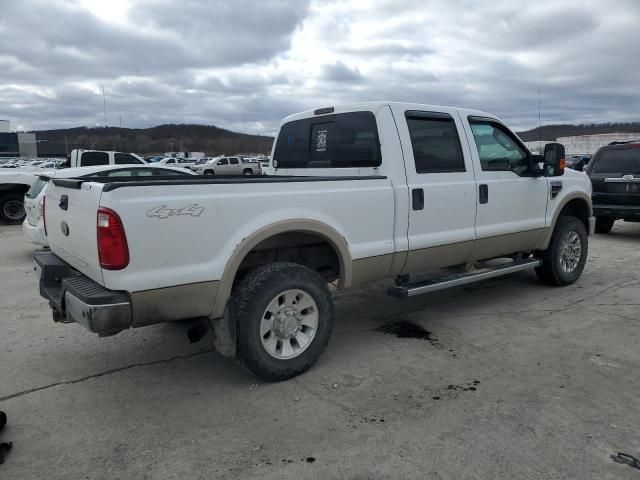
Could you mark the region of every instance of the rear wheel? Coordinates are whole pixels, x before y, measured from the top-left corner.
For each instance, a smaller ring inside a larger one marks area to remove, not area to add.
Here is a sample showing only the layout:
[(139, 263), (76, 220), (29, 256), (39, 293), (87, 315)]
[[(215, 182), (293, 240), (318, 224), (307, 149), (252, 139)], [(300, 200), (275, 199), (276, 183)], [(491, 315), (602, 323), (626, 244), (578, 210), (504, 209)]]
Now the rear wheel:
[(323, 278), (314, 271), (304, 266), (287, 262), (278, 262), (256, 268), (246, 276), (237, 287), (234, 293), (237, 307), (236, 312), (237, 357), (240, 362), (262, 379), (269, 381), (281, 381), (303, 373), (315, 363), (326, 348), (333, 329), (334, 309), (331, 295)]
[(572, 284), (580, 277), (586, 262), (588, 250), (588, 238), (587, 231), (582, 221), (574, 217), (566, 216), (558, 219), (547, 250), (541, 252), (538, 256), (543, 262), (541, 266), (536, 268), (536, 272), (540, 280), (548, 284), (560, 286)]
[(243, 171), (243, 175), (252, 175), (253, 173), (254, 172), (250, 169), (244, 169)]
[(22, 223), (26, 215), (24, 207), (24, 194), (10, 193), (0, 196), (0, 218), (10, 224), (17, 224)]
[(604, 217), (600, 216), (596, 218), (595, 232), (601, 234), (606, 234), (610, 233), (615, 221), (615, 217)]

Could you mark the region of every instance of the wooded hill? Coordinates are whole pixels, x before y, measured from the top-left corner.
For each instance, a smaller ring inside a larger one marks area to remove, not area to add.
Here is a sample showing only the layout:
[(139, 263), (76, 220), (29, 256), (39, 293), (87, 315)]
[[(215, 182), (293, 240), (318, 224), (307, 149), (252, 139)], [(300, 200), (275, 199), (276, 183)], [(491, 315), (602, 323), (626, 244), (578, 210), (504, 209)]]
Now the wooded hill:
[(82, 148), (104, 150), (114, 150), (144, 154), (154, 154), (172, 151), (202, 151), (209, 155), (215, 155), (239, 153), (270, 153), (273, 137), (252, 135), (234, 132), (213, 126), (182, 124), (166, 124), (149, 128), (141, 129), (110, 127), (99, 127), (95, 128), (81, 127), (65, 129), (35, 131), (37, 140), (44, 140), (55, 143), (65, 143), (65, 137), (69, 150), (73, 148)]
[(569, 136), (586, 135), (613, 133), (638, 133), (640, 139), (640, 122), (634, 122), (630, 123), (612, 123), (569, 125), (571, 124), (543, 125), (540, 133), (540, 129), (536, 127), (526, 131), (516, 133), (524, 141), (535, 141), (540, 139), (545, 140), (555, 140), (559, 137)]

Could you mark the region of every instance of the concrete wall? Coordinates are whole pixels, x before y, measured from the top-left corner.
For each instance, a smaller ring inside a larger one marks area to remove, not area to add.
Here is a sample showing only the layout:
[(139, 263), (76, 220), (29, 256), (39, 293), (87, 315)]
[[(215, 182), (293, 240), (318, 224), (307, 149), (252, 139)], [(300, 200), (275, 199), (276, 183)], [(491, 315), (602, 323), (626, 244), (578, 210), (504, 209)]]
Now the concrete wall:
[(602, 134), (578, 136), (559, 137), (557, 141), (565, 146), (566, 156), (584, 154), (593, 155), (599, 148), (615, 141), (623, 141), (640, 140), (640, 134), (634, 133), (611, 133), (607, 134)]

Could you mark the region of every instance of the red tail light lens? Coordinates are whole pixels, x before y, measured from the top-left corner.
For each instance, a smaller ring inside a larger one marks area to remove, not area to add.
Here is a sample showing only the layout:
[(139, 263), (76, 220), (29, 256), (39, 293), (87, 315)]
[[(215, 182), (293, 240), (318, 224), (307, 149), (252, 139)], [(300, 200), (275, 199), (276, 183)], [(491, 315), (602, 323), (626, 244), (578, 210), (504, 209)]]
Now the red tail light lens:
[(42, 197), (41, 209), (41, 213), (43, 221), (44, 231), (45, 236), (47, 236), (47, 232), (46, 215), (46, 195)]
[(123, 226), (120, 217), (113, 211), (109, 209), (100, 207), (98, 211), (97, 218), (97, 238), (99, 261), (102, 268), (109, 270), (120, 270), (125, 268), (129, 262), (129, 254), (127, 241)]

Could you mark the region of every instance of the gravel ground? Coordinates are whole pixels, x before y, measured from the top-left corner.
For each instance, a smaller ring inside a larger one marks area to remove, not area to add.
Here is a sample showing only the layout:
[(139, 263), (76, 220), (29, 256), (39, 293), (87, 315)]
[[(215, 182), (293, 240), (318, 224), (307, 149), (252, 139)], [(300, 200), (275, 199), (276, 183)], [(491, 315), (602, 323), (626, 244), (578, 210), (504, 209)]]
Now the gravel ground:
[(47, 303), (39, 296), (31, 262), (33, 247), (22, 240), (19, 227), (0, 225), (0, 405), (10, 418), (0, 440), (15, 443), (0, 470), (1, 479), (224, 478), (339, 479), (639, 479), (640, 471), (613, 462), (609, 455), (620, 451), (640, 456), (640, 270), (640, 226), (618, 222), (611, 235), (592, 237), (587, 267), (579, 283), (561, 289), (542, 286), (531, 272), (406, 300), (385, 296), (386, 282), (336, 296), (336, 332), (326, 353), (312, 370), (292, 381), (266, 385), (212, 350), (209, 335), (197, 344), (188, 344), (185, 325), (169, 324), (127, 331), (110, 338), (98, 338), (77, 325), (53, 324)]

